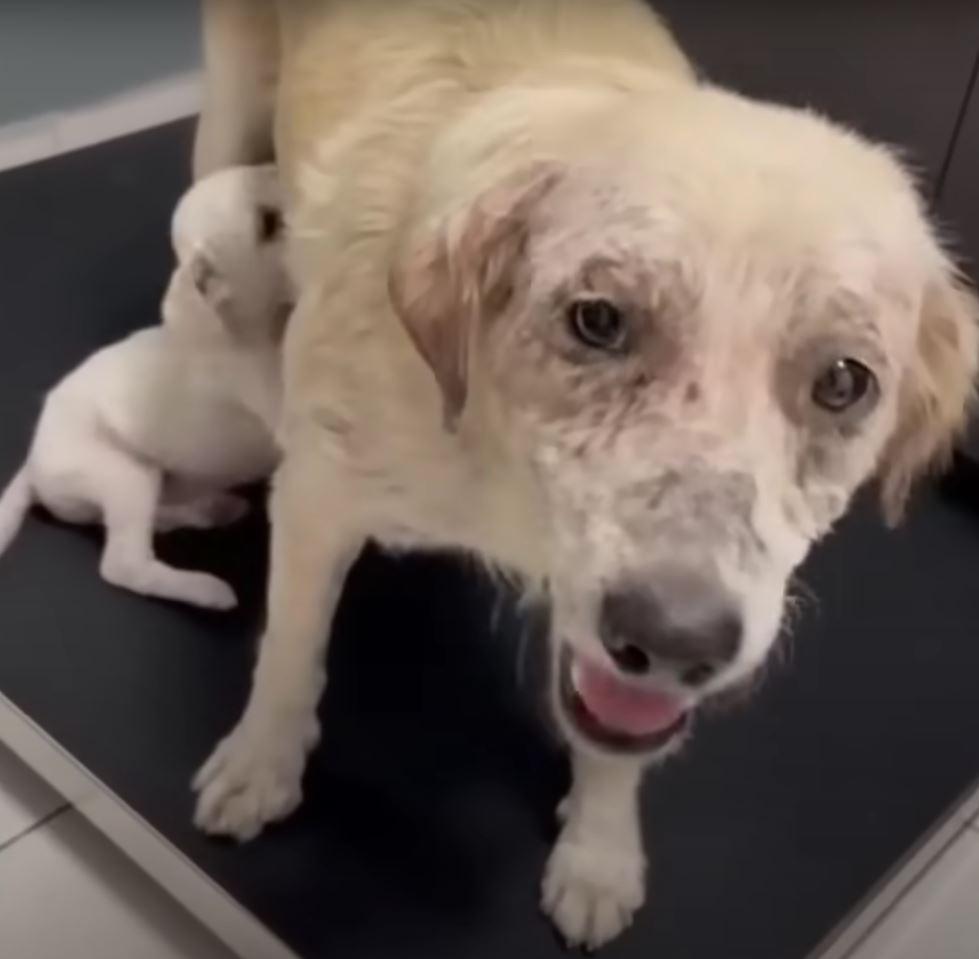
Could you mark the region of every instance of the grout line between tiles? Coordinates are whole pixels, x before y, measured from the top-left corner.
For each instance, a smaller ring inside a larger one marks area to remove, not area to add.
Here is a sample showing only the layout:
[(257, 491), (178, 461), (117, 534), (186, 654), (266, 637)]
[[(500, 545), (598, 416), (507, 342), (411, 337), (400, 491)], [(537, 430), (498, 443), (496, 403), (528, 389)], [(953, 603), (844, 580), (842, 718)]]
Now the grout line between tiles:
[(42, 817), (38, 820), (4, 841), (0, 843), (0, 853), (9, 848), (22, 839), (39, 829), (43, 827), (62, 814), (73, 808), (72, 804), (66, 801), (61, 803), (54, 809)]
[(242, 959), (298, 959), (297, 954), (233, 898), (229, 893), (141, 817), (68, 753), (0, 691), (0, 737), (10, 749), (62, 794), (78, 812), (99, 829), (187, 910), (221, 939)]

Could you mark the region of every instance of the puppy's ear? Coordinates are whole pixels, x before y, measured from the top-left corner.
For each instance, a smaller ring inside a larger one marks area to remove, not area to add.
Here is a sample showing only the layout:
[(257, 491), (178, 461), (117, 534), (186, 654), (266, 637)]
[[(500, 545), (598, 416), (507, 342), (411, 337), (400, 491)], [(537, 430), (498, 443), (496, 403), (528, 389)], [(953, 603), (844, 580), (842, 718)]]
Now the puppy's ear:
[(478, 320), (504, 309), (512, 292), (512, 275), (526, 247), (532, 208), (555, 185), (559, 174), (553, 166), (543, 164), (511, 176), (480, 196), (461, 212), (447, 218), (438, 227), (423, 229), (406, 240), (389, 277), (389, 287), (393, 305), (418, 351), (431, 368), (442, 392), (446, 427), (454, 429), (467, 399), (469, 350)]
[(896, 525), (903, 516), (908, 498), (915, 480), (931, 469), (941, 467), (950, 455), (954, 440), (964, 426), (970, 409), (979, 354), (979, 301), (950, 264), (944, 261), (941, 274), (930, 283), (925, 291), (915, 354), (900, 386), (897, 426), (884, 451), (879, 468), (881, 494), (885, 517), (890, 525)]
[(214, 311), (225, 322), (230, 318), (233, 300), (231, 286), (206, 255), (200, 252), (194, 252), (190, 258), (188, 269), (194, 287), (197, 293)]

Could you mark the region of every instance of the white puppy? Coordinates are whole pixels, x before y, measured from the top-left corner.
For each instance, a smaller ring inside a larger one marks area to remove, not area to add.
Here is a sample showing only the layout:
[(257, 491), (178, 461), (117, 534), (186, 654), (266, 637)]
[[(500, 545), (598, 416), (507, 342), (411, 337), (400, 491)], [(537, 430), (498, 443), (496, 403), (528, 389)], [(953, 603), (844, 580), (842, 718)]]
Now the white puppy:
[(208, 528), (234, 522), (247, 511), (246, 500), (225, 491), (268, 476), (277, 459), (272, 429), (279, 400), (280, 339), (290, 302), (281, 249), (282, 220), (278, 178), (273, 166), (230, 169), (197, 183), (180, 202), (173, 219), (173, 240), (178, 262), (162, 307), (163, 325), (140, 331), (94, 354), (66, 377), (47, 395), (27, 461), (0, 498), (0, 553), (10, 544), (32, 502), (39, 502), (61, 520), (76, 523), (104, 522), (107, 536), (100, 570), (107, 581), (140, 593), (220, 609), (233, 607), (237, 599), (228, 584), (208, 574), (175, 569), (155, 558), (152, 534), (182, 527)]

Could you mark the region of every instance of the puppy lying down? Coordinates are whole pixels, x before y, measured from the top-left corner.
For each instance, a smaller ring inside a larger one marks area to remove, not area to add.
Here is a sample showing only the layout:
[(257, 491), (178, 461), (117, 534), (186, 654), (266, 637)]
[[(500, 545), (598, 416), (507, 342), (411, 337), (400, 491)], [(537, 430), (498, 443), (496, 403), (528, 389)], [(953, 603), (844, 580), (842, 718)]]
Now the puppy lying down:
[(95, 353), (61, 381), (46, 398), (28, 458), (0, 499), (0, 552), (10, 544), (32, 502), (40, 503), (61, 520), (76, 523), (104, 522), (107, 536), (100, 569), (107, 582), (145, 594), (220, 609), (234, 607), (237, 597), (227, 584), (209, 574), (175, 569), (154, 557), (153, 534), (183, 527), (209, 528), (234, 522), (246, 512), (247, 502), (226, 490), (266, 477), (275, 465), (276, 453), (271, 428), (278, 402), (279, 340), (288, 303), (282, 258), (279, 183), (273, 166), (233, 168), (200, 181), (181, 201), (173, 218), (173, 241), (178, 260), (162, 308), (163, 324), (134, 334)]

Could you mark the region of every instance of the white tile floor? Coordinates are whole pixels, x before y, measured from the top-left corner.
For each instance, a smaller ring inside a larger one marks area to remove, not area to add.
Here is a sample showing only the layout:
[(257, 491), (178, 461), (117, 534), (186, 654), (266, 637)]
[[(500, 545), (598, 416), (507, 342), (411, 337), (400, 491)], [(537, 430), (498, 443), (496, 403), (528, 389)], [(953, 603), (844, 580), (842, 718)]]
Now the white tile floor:
[(974, 822), (964, 828), (922, 878), (871, 933), (854, 955), (854, 959), (977, 959), (979, 955), (979, 832)]
[(235, 959), (230, 952), (66, 803), (0, 745), (0, 953), (4, 959), (200, 959)]
[[(186, 959), (234, 959), (231, 953), (7, 750), (0, 745), (0, 937), (3, 959)], [(979, 959), (979, 820), (963, 820), (958, 831), (911, 889), (885, 915), (846, 959)]]

